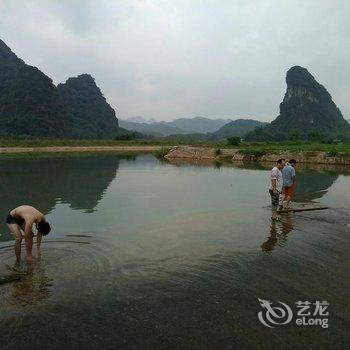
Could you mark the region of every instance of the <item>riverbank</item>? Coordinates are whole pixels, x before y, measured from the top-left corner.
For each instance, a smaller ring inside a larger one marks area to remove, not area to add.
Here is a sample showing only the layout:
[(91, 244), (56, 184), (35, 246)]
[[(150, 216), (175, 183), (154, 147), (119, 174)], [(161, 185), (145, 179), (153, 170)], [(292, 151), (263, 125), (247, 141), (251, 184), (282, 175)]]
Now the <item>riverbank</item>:
[(19, 153), (33, 153), (52, 152), (56, 153), (67, 152), (119, 152), (125, 153), (132, 152), (156, 152), (162, 149), (164, 146), (150, 146), (144, 145), (136, 146), (128, 146), (121, 145), (117, 146), (63, 146), (41, 147), (0, 147), (0, 154)]
[(159, 157), (164, 157), (170, 159), (195, 159), (212, 161), (257, 162), (273, 162), (279, 158), (283, 158), (288, 159), (293, 158), (297, 159), (300, 163), (350, 165), (350, 144), (326, 144), (315, 142), (298, 141), (282, 142), (255, 142), (253, 143), (243, 142), (238, 145), (230, 145), (224, 140), (219, 141), (195, 142), (186, 145), (179, 142), (159, 139), (155, 140), (134, 140), (130, 141), (110, 140), (77, 140), (55, 139), (0, 139), (0, 154), (29, 153), (44, 153), (49, 152), (53, 153), (86, 152), (112, 152), (129, 153), (146, 152), (153, 153)]
[(278, 158), (290, 159), (294, 158), (300, 163), (321, 164), (350, 165), (350, 153), (344, 152), (340, 152), (335, 150), (326, 152), (328, 151), (292, 150), (268, 150), (261, 152), (257, 152), (253, 150), (242, 149), (236, 148), (227, 149), (223, 148), (217, 149), (205, 147), (198, 147), (178, 146), (170, 149), (164, 158), (171, 159), (182, 159), (209, 160), (216, 161), (229, 160), (233, 162), (262, 162), (275, 162)]

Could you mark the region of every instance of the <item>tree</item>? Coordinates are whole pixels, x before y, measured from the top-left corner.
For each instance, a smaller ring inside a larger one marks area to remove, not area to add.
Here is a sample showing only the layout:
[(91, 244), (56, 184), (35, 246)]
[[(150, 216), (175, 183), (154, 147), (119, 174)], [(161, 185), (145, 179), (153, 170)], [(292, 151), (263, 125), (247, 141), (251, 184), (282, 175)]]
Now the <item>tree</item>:
[(227, 141), (229, 145), (238, 146), (241, 142), (241, 138), (239, 137), (231, 137), (227, 138)]

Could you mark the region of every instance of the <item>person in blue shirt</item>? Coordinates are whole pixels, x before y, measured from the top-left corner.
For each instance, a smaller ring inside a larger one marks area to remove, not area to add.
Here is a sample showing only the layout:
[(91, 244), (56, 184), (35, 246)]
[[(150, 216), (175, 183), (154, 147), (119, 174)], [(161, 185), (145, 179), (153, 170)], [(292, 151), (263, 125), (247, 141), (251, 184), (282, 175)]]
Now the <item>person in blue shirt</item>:
[(282, 170), (283, 179), (283, 183), (282, 196), (281, 201), (283, 209), (288, 209), (290, 204), (291, 199), (293, 195), (295, 186), (295, 178), (296, 174), (295, 169), (296, 163), (297, 163), (295, 159), (291, 159), (284, 167)]

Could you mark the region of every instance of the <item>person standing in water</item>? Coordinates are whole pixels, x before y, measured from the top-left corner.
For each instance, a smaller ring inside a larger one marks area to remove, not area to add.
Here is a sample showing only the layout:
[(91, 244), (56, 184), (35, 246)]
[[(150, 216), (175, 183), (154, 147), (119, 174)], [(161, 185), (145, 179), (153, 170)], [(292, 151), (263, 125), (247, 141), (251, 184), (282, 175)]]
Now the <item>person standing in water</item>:
[(279, 202), (281, 191), (282, 193), (283, 179), (281, 170), (283, 169), (285, 163), (284, 159), (281, 159), (277, 160), (276, 165), (271, 171), (270, 178), (270, 185), (269, 192), (271, 199), (272, 211), (272, 215), (271, 220), (275, 221), (279, 219), (278, 215), (277, 214), (277, 209), (279, 205)]
[[(15, 238), (15, 243), (14, 247), (17, 263), (20, 263), (21, 253), (21, 243), (24, 236), (25, 242), (25, 247), (27, 259), (28, 263), (33, 261), (32, 254), (33, 239), (34, 235), (32, 230), (34, 223), (38, 232), (37, 237), (37, 249), (40, 253), (40, 248), (42, 237), (47, 235), (50, 232), (51, 228), (48, 222), (45, 221), (44, 214), (39, 211), (35, 208), (31, 206), (27, 205), (22, 205), (12, 210), (8, 215), (6, 219), (6, 222), (11, 232)], [(23, 237), (21, 229), (24, 233)]]
[(296, 174), (295, 169), (296, 161), (295, 159), (291, 159), (284, 167), (282, 171), (283, 179), (283, 192), (281, 202), (283, 210), (284, 209), (288, 209), (289, 207), (290, 202), (294, 192), (295, 184), (295, 178)]

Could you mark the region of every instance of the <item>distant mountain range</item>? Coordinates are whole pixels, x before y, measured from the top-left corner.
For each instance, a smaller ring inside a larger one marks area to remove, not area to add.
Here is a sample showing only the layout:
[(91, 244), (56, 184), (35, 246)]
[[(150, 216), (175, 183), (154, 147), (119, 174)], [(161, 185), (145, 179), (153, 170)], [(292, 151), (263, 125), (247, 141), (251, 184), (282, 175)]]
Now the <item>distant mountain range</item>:
[(132, 131), (136, 131), (148, 135), (156, 137), (162, 137), (167, 136), (173, 134), (185, 134), (190, 132), (168, 125), (168, 123), (164, 122), (147, 123), (143, 122), (139, 123), (140, 122), (133, 122), (127, 121), (120, 119), (119, 122), (120, 127)]
[(210, 140), (225, 139), (229, 137), (236, 136), (242, 137), (247, 133), (257, 128), (263, 127), (267, 124), (256, 120), (248, 119), (239, 119), (235, 120), (225, 119), (211, 119), (203, 117), (195, 117), (193, 118), (180, 118), (170, 122), (143, 123), (137, 123), (123, 120), (119, 120), (119, 125), (125, 129), (132, 130), (145, 134), (157, 137), (165, 137), (169, 139), (196, 140)]
[(108, 103), (91, 75), (83, 74), (69, 79), (64, 83), (55, 86), (50, 78), (37, 68), (29, 65), (15, 55), (4, 42), (0, 39), (0, 137), (42, 137), (111, 139), (118, 137), (128, 137), (145, 138), (154, 137), (175, 139), (181, 137), (189, 140), (216, 140), (238, 135), (248, 141), (256, 141), (300, 139), (322, 140), (331, 139), (350, 140), (350, 129), (349, 120), (345, 120), (326, 89), (303, 67), (295, 66), (288, 70), (286, 77), (287, 89), (283, 100), (280, 105), (280, 115), (269, 124), (250, 119), (211, 119), (203, 117), (181, 118), (168, 122), (159, 122), (139, 116), (121, 120), (119, 125), (114, 110)]
[(55, 86), (50, 78), (43, 73), (37, 68), (26, 64), (23, 60), (19, 59), (4, 42), (0, 39), (0, 136), (5, 137), (31, 136), (40, 137), (92, 138), (111, 138), (123, 132), (118, 125), (118, 120), (113, 109), (106, 100), (90, 75), (84, 74), (74, 78), (69, 78), (66, 83)]
[[(133, 130), (150, 135), (157, 136), (157, 137), (173, 135), (174, 134), (184, 134), (205, 133), (217, 131), (221, 127), (232, 120), (226, 119), (211, 119), (203, 117), (185, 118), (181, 118), (168, 122), (164, 121), (158, 122), (152, 122), (148, 121), (144, 118), (140, 117), (135, 117), (133, 118), (129, 118), (126, 120), (119, 120), (119, 125), (124, 128), (129, 130)], [(142, 122), (135, 122), (130, 120), (142, 120)]]
[(312, 140), (331, 139), (350, 140), (350, 127), (347, 121), (343, 117), (341, 112), (333, 101), (331, 96), (328, 92), (325, 87), (318, 83), (305, 67), (295, 66), (288, 70), (286, 77), (287, 89), (283, 100), (280, 105), (280, 113), (278, 117), (267, 126), (256, 130), (245, 136), (246, 140), (255, 141), (260, 141), (273, 140), (280, 141), (292, 139), (310, 139)]
[(186, 131), (186, 132), (197, 133), (203, 133), (214, 132), (224, 125), (231, 121), (233, 119), (211, 119), (199, 116), (191, 118), (180, 118), (166, 124), (170, 125)]
[(122, 118), (123, 120), (127, 122), (144, 123), (153, 123), (157, 122), (154, 118), (150, 118), (148, 119), (144, 117), (140, 116), (133, 116), (135, 117)]

